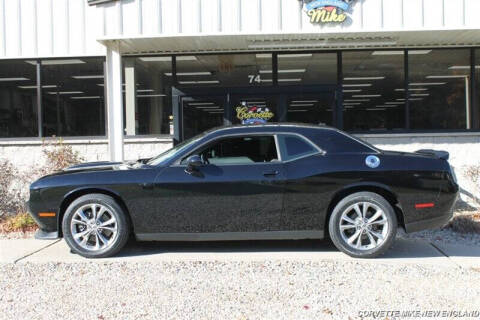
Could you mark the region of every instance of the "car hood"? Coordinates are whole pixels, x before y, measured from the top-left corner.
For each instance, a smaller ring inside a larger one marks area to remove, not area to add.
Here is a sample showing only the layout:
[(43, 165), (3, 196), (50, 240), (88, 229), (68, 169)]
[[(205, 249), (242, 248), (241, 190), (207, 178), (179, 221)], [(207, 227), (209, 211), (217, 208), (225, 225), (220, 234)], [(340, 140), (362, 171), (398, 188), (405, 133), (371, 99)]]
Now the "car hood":
[(62, 171), (84, 171), (103, 170), (112, 170), (119, 166), (124, 165), (128, 166), (129, 162), (117, 162), (103, 161), (100, 161), (96, 162), (90, 162), (78, 164), (66, 168)]

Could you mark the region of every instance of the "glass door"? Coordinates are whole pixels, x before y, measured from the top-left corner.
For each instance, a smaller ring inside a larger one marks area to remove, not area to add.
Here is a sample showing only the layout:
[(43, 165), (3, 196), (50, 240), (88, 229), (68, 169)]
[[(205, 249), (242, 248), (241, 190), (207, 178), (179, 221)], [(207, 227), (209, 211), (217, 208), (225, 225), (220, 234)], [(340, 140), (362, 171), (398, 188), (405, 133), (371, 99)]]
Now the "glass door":
[(230, 97), (230, 102), (231, 120), (232, 124), (261, 124), (269, 122), (278, 122), (280, 118), (278, 105), (279, 103), (279, 97), (272, 94), (232, 94)]
[(212, 128), (224, 125), (224, 116), (226, 104), (226, 97), (222, 95), (220, 96), (185, 96), (181, 97), (180, 102), (182, 109), (182, 127), (183, 131), (182, 134), (183, 140), (188, 139), (202, 132)]

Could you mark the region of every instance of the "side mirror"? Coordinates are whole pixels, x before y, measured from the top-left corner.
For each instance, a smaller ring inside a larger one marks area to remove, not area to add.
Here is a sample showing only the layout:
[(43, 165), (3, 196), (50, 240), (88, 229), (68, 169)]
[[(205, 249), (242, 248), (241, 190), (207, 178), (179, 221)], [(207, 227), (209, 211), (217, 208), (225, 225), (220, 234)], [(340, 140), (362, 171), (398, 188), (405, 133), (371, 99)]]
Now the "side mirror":
[(204, 163), (199, 155), (193, 155), (189, 157), (188, 156), (186, 163), (187, 161), (187, 167), (186, 171), (189, 173), (190, 173), (197, 170), (199, 167), (203, 166)]

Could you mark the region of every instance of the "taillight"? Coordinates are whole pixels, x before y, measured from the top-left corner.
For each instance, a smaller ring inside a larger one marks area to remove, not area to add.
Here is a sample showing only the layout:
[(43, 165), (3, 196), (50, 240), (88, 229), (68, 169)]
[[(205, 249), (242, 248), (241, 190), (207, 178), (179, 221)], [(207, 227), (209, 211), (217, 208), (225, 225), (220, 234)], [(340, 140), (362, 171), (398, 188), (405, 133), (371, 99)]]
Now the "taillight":
[(457, 178), (454, 170), (452, 166), (449, 164), (449, 169), (451, 174), (453, 178), (453, 180), (456, 184), (457, 182)]

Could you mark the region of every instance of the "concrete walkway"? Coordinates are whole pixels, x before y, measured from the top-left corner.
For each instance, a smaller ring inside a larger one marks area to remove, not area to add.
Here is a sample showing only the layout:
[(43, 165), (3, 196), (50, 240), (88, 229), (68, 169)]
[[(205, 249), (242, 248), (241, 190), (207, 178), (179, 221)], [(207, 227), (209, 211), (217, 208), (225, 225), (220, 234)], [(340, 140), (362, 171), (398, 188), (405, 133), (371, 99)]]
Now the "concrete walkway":
[(439, 265), (470, 268), (480, 268), (480, 248), (449, 245), (432, 244), (426, 241), (397, 239), (393, 247), (382, 258), (372, 259), (354, 259), (338, 251), (331, 242), (310, 240), (300, 241), (254, 241), (232, 242), (188, 242), (142, 242), (130, 241), (126, 247), (115, 257), (104, 259), (86, 259), (78, 255), (71, 253), (64, 240), (44, 241), (29, 239), (23, 240), (0, 240), (0, 262), (7, 263), (27, 263), (66, 262), (70, 263), (83, 262), (143, 262), (191, 260), (231, 261), (240, 260), (244, 261), (261, 260), (304, 260), (317, 261), (321, 260), (358, 261), (376, 263), (414, 264)]

